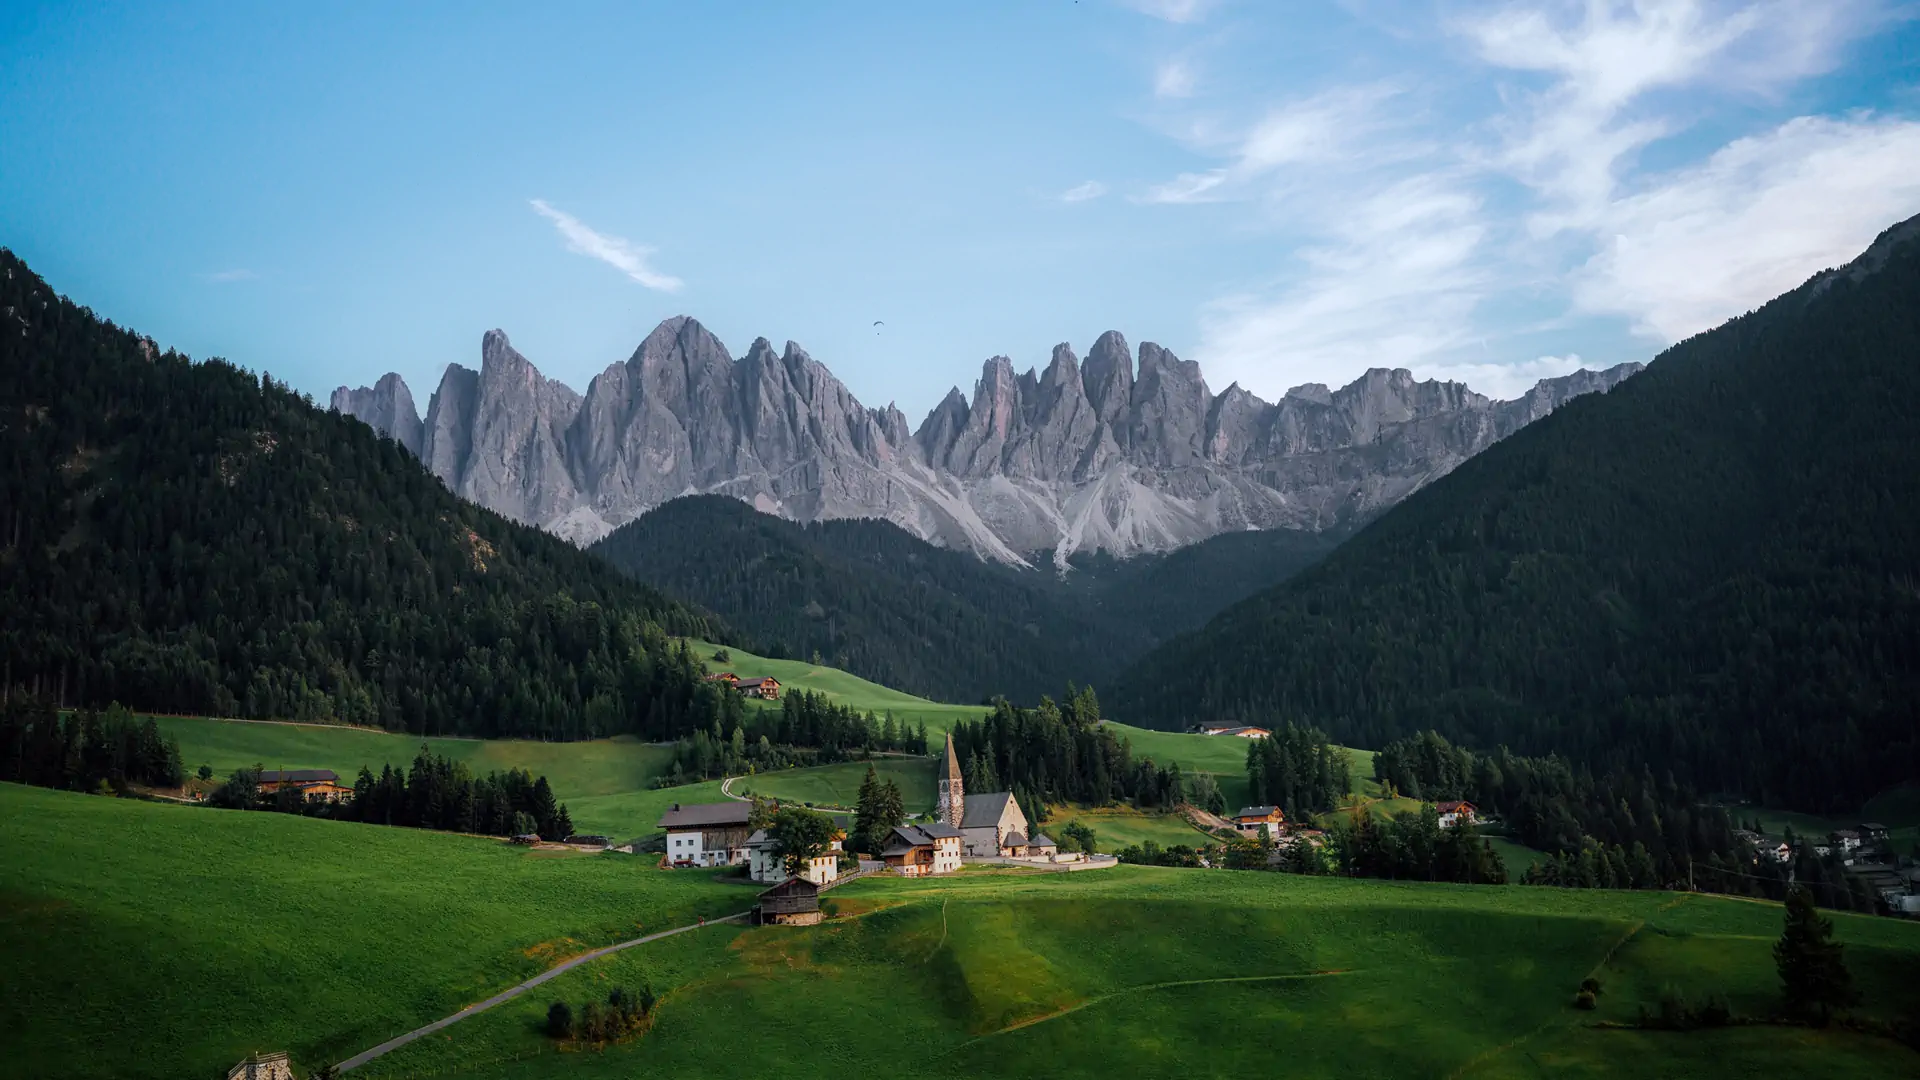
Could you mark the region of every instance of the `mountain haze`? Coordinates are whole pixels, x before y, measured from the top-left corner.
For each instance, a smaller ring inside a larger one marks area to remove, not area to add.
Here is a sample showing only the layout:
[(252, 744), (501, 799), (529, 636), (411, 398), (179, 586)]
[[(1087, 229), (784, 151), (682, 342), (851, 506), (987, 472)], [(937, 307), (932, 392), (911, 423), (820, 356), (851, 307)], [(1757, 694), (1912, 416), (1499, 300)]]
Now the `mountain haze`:
[(1120, 557), (1171, 550), (1223, 532), (1276, 528), (1316, 531), (1346, 527), (1392, 505), (1473, 455), (1578, 395), (1607, 389), (1640, 369), (1635, 363), (1543, 381), (1517, 401), (1495, 402), (1457, 383), (1419, 382), (1406, 370), (1374, 369), (1340, 390), (1308, 384), (1269, 404), (1234, 385), (1214, 394), (1195, 365), (1150, 342), (1135, 350), (1115, 331), (1099, 336), (1083, 365), (1069, 345), (1058, 345), (1044, 372), (1016, 373), (1005, 356), (987, 360), (970, 401), (956, 386), (912, 432), (899, 409), (864, 407), (830, 371), (791, 341), (779, 353), (762, 337), (738, 360), (701, 324), (684, 316), (663, 321), (630, 356), (594, 377), (583, 395), (543, 375), (496, 329), (483, 337), (480, 369), (450, 365), (420, 420), (404, 381), (390, 373), (371, 388), (336, 390), (332, 405), (407, 443), (419, 429), (418, 454), (456, 493), (508, 516), (585, 544), (679, 494), (723, 493), (794, 521), (883, 518), (928, 541), (1022, 567), (1045, 551), (1062, 567), (1077, 553), (1103, 552)]
[(1883, 788), (1920, 779), (1920, 426), (1920, 217), (1886, 231), (1861, 258), (1716, 329), (1674, 346), (1616, 391), (1579, 401), (1484, 453), (1367, 526), (1315, 568), (1227, 610), (1199, 632), (1171, 641), (1139, 664), (1109, 698), (1121, 719), (1168, 727), (1225, 717), (1308, 720), (1347, 744), (1375, 747), (1424, 728), (1482, 747), (1561, 753), (1591, 769), (1622, 767), (1798, 809), (1849, 811)]

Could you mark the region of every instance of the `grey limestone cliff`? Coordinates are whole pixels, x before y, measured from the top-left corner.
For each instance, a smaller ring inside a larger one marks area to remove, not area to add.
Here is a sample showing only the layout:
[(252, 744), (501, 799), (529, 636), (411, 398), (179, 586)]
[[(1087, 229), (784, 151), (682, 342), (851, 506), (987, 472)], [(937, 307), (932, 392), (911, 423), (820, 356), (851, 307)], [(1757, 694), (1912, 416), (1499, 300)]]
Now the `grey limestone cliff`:
[(1223, 531), (1279, 527), (1316, 530), (1346, 524), (1384, 509), (1574, 396), (1605, 390), (1641, 368), (1635, 363), (1543, 381), (1515, 401), (1493, 401), (1460, 384), (1416, 380), (1405, 370), (1374, 369), (1338, 390), (1310, 383), (1269, 404), (1235, 384), (1212, 394), (1197, 366), (1150, 342), (1135, 350), (1115, 331), (1099, 336), (1082, 365), (1070, 345), (1057, 345), (1044, 372), (1016, 373), (1005, 356), (987, 360), (970, 400), (955, 387), (912, 432), (899, 409), (867, 409), (824, 367), (791, 341), (778, 353), (761, 338), (737, 361), (697, 320), (680, 316), (661, 323), (627, 360), (608, 366), (581, 395), (542, 375), (496, 330), (484, 335), (480, 371), (449, 366), (422, 422), (404, 382), (389, 374), (371, 388), (335, 391), (333, 406), (395, 436), (461, 496), (584, 544), (667, 499), (690, 492), (726, 493), (792, 519), (884, 517), (929, 540), (1021, 565), (1043, 550), (1059, 561), (1075, 551), (1101, 549), (1122, 557), (1178, 547)]

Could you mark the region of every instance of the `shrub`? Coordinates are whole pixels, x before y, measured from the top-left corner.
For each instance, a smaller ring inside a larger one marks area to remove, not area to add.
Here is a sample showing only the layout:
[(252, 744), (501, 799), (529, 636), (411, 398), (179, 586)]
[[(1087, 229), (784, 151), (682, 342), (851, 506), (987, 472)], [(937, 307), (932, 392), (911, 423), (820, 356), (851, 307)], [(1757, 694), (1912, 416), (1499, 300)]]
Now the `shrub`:
[(725, 648), (719, 648), (713, 653), (712, 658), (715, 662), (722, 663), (730, 663), (731, 657), (729, 650)]
[(572, 1036), (574, 1025), (573, 1014), (570, 1006), (565, 1001), (555, 1001), (549, 1007), (546, 1026), (547, 1034), (556, 1039), (565, 1039)]
[(1602, 985), (1600, 980), (1590, 976), (1582, 981), (1579, 989), (1597, 996), (1602, 992)]
[(198, 778), (203, 781), (210, 781), (214, 775), (214, 771), (210, 765), (204, 764), (199, 767), (197, 772)]
[(1576, 995), (1574, 1002), (1576, 1008), (1584, 1010), (1594, 1010), (1597, 1006), (1597, 999), (1595, 993), (1591, 990), (1582, 988)]

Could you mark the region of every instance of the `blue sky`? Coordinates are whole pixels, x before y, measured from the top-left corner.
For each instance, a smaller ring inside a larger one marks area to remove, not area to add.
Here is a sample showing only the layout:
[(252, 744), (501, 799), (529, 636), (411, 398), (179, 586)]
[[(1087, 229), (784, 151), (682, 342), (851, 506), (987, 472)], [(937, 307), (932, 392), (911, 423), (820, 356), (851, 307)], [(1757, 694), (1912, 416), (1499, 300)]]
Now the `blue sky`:
[(1343, 383), (1370, 366), (1402, 366), (1506, 396), (1544, 375), (1643, 358), (1852, 256), (1883, 227), (1920, 211), (1920, 27), (1913, 4), (1870, 0), (1491, 4), (1033, 0), (1019, 4), (443, 5), (43, 5), (0, 1), (0, 239), (82, 304), (197, 356), (222, 355), (316, 394), (400, 370), (425, 402), (447, 362), (476, 365), (483, 331), (498, 326), (543, 370), (581, 389), (667, 315), (696, 315), (740, 356), (755, 336), (801, 342), (870, 406), (896, 400), (914, 420), (998, 352), (1024, 367), (1111, 327), (1200, 361), (1215, 391), (1235, 380), (1271, 400), (1299, 382)]

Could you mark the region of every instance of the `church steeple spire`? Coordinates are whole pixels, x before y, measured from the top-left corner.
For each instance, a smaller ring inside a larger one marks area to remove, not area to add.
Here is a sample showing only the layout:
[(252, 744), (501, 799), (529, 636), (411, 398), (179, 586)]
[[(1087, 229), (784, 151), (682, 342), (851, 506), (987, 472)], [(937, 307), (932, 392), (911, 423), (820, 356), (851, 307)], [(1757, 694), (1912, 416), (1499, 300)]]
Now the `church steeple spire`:
[(964, 813), (964, 785), (951, 731), (946, 736), (945, 757), (945, 768), (937, 783), (938, 795), (937, 813), (941, 821), (953, 828), (960, 828)]

